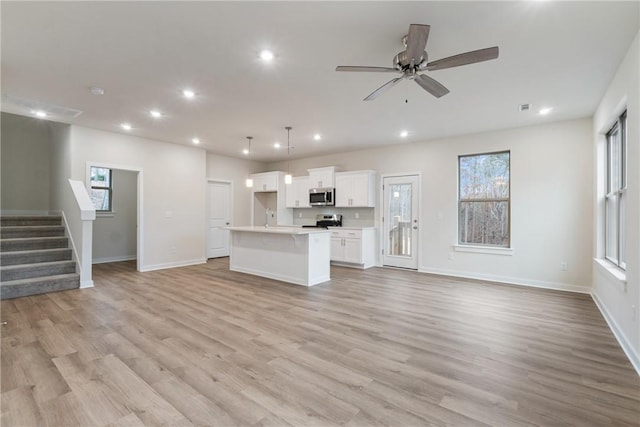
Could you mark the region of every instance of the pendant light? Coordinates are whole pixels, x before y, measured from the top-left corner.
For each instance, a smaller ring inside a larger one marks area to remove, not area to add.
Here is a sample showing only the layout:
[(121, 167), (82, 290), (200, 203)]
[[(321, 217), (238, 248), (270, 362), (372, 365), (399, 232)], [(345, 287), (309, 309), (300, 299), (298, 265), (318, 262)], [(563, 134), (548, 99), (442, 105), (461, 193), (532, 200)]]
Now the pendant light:
[[(249, 156), (250, 158), (251, 150), (251, 142), (253, 138), (252, 136), (247, 136), (246, 138), (248, 141), (248, 145), (247, 156)], [(246, 180), (246, 187), (250, 188), (253, 187), (253, 179), (249, 176)]]
[(287, 150), (288, 162), (287, 173), (285, 176), (285, 184), (291, 184), (292, 182), (292, 176), (290, 172), (290, 132), (292, 129), (292, 127), (288, 126), (284, 128), (287, 130)]

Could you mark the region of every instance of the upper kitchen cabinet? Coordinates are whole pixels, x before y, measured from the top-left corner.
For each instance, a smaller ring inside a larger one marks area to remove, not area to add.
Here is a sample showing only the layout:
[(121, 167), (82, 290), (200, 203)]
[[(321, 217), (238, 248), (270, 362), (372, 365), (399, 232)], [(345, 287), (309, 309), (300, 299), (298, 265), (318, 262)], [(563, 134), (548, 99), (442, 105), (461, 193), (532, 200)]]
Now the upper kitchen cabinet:
[(337, 167), (333, 166), (318, 168), (308, 169), (309, 177), (309, 188), (335, 188), (335, 176), (336, 168)]
[(310, 208), (309, 199), (309, 176), (303, 176), (301, 177), (292, 177), (292, 183), (286, 187), (286, 208)]
[(253, 192), (274, 192), (278, 191), (279, 182), (281, 179), (284, 183), (284, 172), (275, 171), (273, 172), (257, 173), (250, 176), (253, 180)]
[(340, 172), (335, 174), (335, 191), (336, 207), (375, 207), (375, 190), (376, 172), (371, 170)]

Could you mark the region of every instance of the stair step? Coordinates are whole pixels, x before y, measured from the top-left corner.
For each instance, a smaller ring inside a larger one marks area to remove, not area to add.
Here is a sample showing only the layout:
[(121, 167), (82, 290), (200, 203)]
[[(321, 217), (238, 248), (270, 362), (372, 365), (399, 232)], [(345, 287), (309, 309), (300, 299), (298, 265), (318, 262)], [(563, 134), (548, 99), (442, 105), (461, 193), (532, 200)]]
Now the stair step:
[(64, 227), (60, 225), (54, 226), (39, 226), (3, 226), (0, 230), (0, 238), (6, 239), (15, 238), (42, 237), (59, 237), (64, 236)]
[(79, 274), (74, 273), (72, 274), (67, 274), (16, 280), (0, 283), (0, 299), (4, 300), (9, 299), (32, 295), (65, 290), (75, 289), (79, 288), (80, 283)]
[(26, 238), (4, 239), (0, 239), (0, 250), (4, 252), (5, 251), (11, 252), (16, 251), (22, 251), (38, 249), (64, 248), (68, 247), (68, 238), (64, 237), (36, 237), (34, 238)]
[(27, 264), (56, 261), (71, 260), (72, 258), (72, 251), (68, 248), (56, 248), (52, 249), (32, 250), (25, 251), (5, 252), (0, 253), (0, 266), (7, 266), (21, 264)]
[(0, 267), (0, 281), (8, 281), (50, 276), (63, 274), (76, 273), (75, 261), (54, 261), (50, 262), (28, 264), (24, 264)]
[(44, 226), (51, 225), (53, 226), (62, 224), (62, 217), (58, 215), (42, 215), (38, 216), (0, 216), (0, 224), (2, 227), (9, 226)]

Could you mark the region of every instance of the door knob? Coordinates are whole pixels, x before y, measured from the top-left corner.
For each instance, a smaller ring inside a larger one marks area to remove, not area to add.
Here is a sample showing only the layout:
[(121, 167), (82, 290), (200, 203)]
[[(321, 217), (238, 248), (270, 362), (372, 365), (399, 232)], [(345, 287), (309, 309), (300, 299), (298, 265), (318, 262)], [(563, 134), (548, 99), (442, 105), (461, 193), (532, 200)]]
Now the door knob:
[(230, 225), (230, 223), (228, 222), (226, 222), (225, 225)]

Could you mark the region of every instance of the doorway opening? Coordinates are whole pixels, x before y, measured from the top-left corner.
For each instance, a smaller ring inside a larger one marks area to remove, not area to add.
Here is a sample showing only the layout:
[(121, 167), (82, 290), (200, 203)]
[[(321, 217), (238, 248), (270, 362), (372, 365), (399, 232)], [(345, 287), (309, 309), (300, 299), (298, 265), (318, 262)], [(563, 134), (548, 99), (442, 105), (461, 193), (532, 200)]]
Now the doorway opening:
[[(143, 265), (143, 226), (142, 203), (142, 168), (94, 162), (87, 162), (86, 179), (86, 186), (93, 202), (109, 209), (96, 210), (96, 219), (93, 223), (92, 244), (92, 264), (136, 260), (136, 270), (140, 272)], [(109, 188), (109, 194), (105, 195), (105, 188)], [(108, 196), (109, 202), (104, 203)]]

